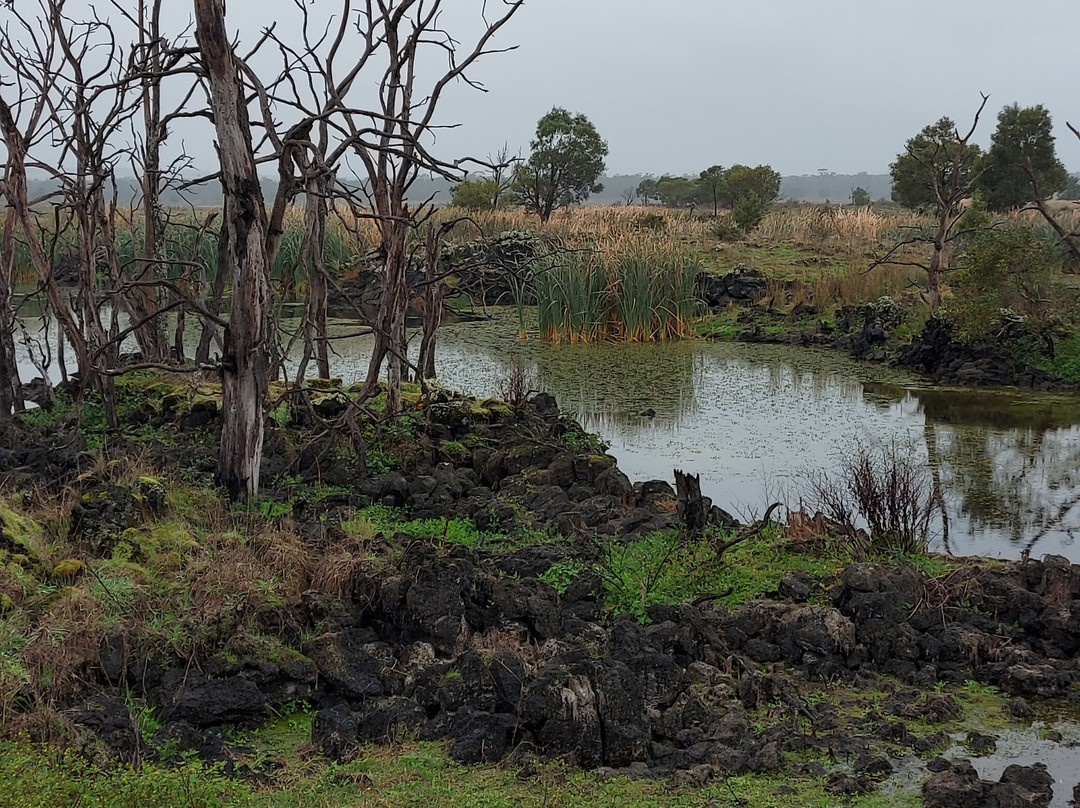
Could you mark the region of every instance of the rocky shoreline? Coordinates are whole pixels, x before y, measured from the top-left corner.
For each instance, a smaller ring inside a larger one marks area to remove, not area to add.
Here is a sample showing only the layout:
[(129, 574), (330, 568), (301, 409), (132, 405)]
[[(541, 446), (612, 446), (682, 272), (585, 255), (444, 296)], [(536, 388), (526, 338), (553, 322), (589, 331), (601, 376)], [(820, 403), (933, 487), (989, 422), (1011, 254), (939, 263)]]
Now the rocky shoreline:
[[(996, 791), (957, 763), (935, 764), (965, 712), (954, 691), (972, 682), (1000, 694), (1001, 719), (1023, 725), (1039, 716), (1080, 707), (1080, 569), (1061, 557), (1005, 563), (971, 560), (932, 574), (908, 563), (849, 563), (832, 576), (790, 570), (770, 589), (745, 600), (712, 591), (679, 603), (651, 605), (636, 616), (610, 611), (598, 541), (625, 545), (678, 524), (673, 490), (661, 481), (635, 485), (544, 395), (519, 408), (443, 395), (418, 415), (395, 470), (361, 479), (310, 443), (297, 453), (277, 431), (268, 442), (268, 466), (339, 492), (292, 511), (297, 533), (316, 555), (340, 538), (337, 525), (359, 506), (405, 507), (414, 517), (471, 518), (481, 533), (472, 547), (402, 534), (373, 536), (363, 549), (368, 559), (336, 594), (313, 586), (255, 610), (252, 623), (277, 642), (269, 653), (238, 640), (234, 617), (215, 613), (211, 640), (197, 657), (181, 657), (130, 627), (102, 628), (59, 705), (63, 716), (119, 760), (179, 759), (186, 753), (231, 765), (237, 757), (226, 740), (228, 726), (255, 726), (299, 703), (314, 711), (311, 746), (334, 759), (348, 759), (361, 743), (410, 738), (447, 741), (452, 758), (465, 763), (559, 759), (604, 775), (673, 776), (678, 782), (702, 784), (714, 777), (792, 771), (826, 778), (834, 794), (867, 793), (891, 773), (896, 755), (912, 754), (926, 761), (926, 805), (1048, 805), (1038, 788), (1020, 802), (987, 797), (1046, 779), (1022, 772)], [(5, 450), (6, 490), (38, 478), (78, 487), (67, 538), (84, 577), (123, 547), (132, 564), (150, 552), (139, 545), (140, 526), (160, 512), (169, 495), (146, 480), (127, 487), (104, 483), (73, 432), (66, 443), (62, 431), (49, 443)], [(193, 406), (166, 395), (152, 408), (159, 422), (212, 431), (215, 417), (210, 398)], [(15, 517), (3, 511), (0, 544), (4, 562), (29, 572), (45, 564), (19, 536)], [(505, 549), (485, 546), (483, 537), (524, 523), (565, 539)], [(213, 463), (206, 444), (157, 449), (157, 462)], [(161, 726), (146, 738), (129, 706), (133, 694), (155, 711)], [(0, 582), (7, 603), (2, 620), (30, 608), (41, 621), (48, 604), (23, 603)], [(344, 402), (332, 389), (318, 404), (327, 415)], [(29, 710), (34, 703), (32, 683), (16, 703)]]
[(749, 307), (767, 295), (767, 280), (761, 272), (743, 271), (717, 277), (703, 272), (698, 281), (701, 297), (714, 313), (730, 305), (742, 308), (729, 338), (739, 342), (823, 347), (841, 351), (857, 359), (884, 363), (924, 374), (939, 384), (979, 387), (1015, 387), (1045, 391), (1078, 391), (1080, 385), (1060, 379), (1021, 360), (1007, 340), (987, 341), (971, 344), (954, 339), (945, 320), (931, 318), (908, 341), (897, 341), (893, 335), (905, 323), (906, 311), (890, 298), (858, 306), (845, 306), (838, 312), (835, 324), (824, 323), (813, 306), (803, 305), (787, 313), (751, 312)]

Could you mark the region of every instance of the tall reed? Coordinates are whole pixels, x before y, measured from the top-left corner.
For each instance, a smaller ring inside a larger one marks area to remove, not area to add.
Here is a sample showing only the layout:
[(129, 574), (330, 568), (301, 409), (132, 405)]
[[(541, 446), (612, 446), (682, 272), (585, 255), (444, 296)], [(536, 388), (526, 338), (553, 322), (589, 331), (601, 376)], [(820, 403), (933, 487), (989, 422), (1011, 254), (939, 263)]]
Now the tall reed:
[(566, 251), (551, 258), (547, 267), (538, 272), (535, 280), (540, 336), (553, 341), (593, 341), (604, 339), (636, 342), (675, 339), (688, 336), (698, 308), (695, 292), (695, 282), (699, 267), (690, 252), (667, 239), (649, 235), (633, 234), (609, 239), (589, 250)]

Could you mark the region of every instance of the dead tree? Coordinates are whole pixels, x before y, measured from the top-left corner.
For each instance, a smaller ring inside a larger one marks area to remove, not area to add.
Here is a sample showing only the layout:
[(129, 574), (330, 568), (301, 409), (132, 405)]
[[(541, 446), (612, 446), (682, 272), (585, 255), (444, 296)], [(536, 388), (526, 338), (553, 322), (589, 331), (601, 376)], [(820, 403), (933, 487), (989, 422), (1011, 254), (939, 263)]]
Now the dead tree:
[[(17, 366), (14, 343), (15, 319), (12, 303), (12, 283), (15, 253), (15, 242), (17, 222), (16, 217), (8, 213), (4, 218), (2, 230), (0, 234), (0, 423), (12, 414), (23, 409), (21, 382)], [(6, 182), (0, 188), (0, 194), (7, 196)]]
[(417, 362), (416, 381), (422, 384), (436, 377), (436, 358), (437, 332), (443, 317), (444, 303), (447, 292), (445, 283), (440, 272), (439, 262), (444, 238), (455, 228), (460, 220), (453, 220), (440, 225), (430, 224), (424, 237), (424, 257), (423, 318), (421, 342)]
[(497, 153), (488, 157), (492, 187), (492, 194), (491, 203), (493, 209), (498, 209), (504, 196), (508, 195), (513, 185), (513, 169), (521, 160), (520, 155), (511, 156), (509, 144), (504, 144)]
[[(59, 332), (75, 353), (81, 375), (90, 373), (91, 363), (90, 351), (81, 329), (53, 274), (52, 264), (42, 245), (37, 218), (33, 213), (28, 195), (26, 162), (28, 145), (42, 136), (42, 123), (45, 113), (45, 97), (52, 87), (51, 81), (30, 90), (17, 79), (18, 95), (14, 108), (0, 93), (0, 134), (7, 152), (4, 192), (7, 207), (6, 220), (16, 223), (27, 246), (30, 260), (59, 324)], [(22, 127), (17, 121), (16, 108), (25, 106), (28, 110)], [(0, 41), (0, 55), (13, 53), (5, 46), (10, 43), (5, 36)], [(5, 226), (4, 235), (14, 238), (14, 226)], [(13, 240), (4, 248), (14, 250)], [(58, 357), (63, 369), (63, 356), (61, 352)]]
[(239, 67), (225, 28), (225, 13), (223, 0), (194, 0), (196, 36), (210, 93), (225, 202), (225, 219), (234, 285), (231, 317), (224, 333), (224, 351), (221, 367), (223, 394), (223, 424), (216, 478), (233, 499), (248, 500), (258, 495), (264, 431), (264, 408), (268, 385), (267, 371), (271, 337), (267, 217), (255, 162), (250, 123)]
[[(139, 184), (142, 232), (141, 254), (134, 263), (128, 283), (128, 305), (133, 318), (143, 323), (135, 332), (143, 358), (150, 361), (166, 361), (169, 353), (164, 317), (154, 315), (162, 309), (164, 287), (160, 282), (168, 273), (168, 265), (161, 261), (167, 219), (161, 201), (163, 191), (170, 185), (174, 185), (191, 160), (183, 153), (163, 165), (162, 149), (167, 144), (172, 126), (180, 119), (209, 116), (206, 110), (192, 107), (191, 100), (199, 85), (191, 79), (197, 69), (190, 59), (190, 50), (180, 38), (168, 39), (161, 23), (162, 0), (139, 0), (134, 14), (129, 9), (130, 3), (111, 0), (111, 4), (135, 29), (124, 76), (138, 96), (138, 106), (141, 113), (141, 132), (136, 132), (138, 142), (132, 145), (131, 163)], [(166, 81), (187, 76), (186, 86), (170, 88), (178, 100), (168, 111), (162, 102)], [(184, 306), (176, 307), (178, 318), (177, 339), (182, 350)], [(183, 362), (183, 355), (176, 355), (177, 361)], [(183, 353), (174, 346), (174, 355)], [(131, 224), (134, 231), (136, 222), (134, 215)]]
[[(941, 280), (947, 268), (947, 257), (951, 244), (967, 232), (960, 225), (967, 212), (961, 203), (971, 196), (981, 174), (966, 165), (972, 153), (971, 140), (990, 96), (983, 94), (981, 103), (967, 132), (963, 134), (956, 128), (952, 137), (935, 142), (930, 153), (922, 153), (913, 147), (910, 140), (907, 145), (907, 154), (925, 173), (933, 201), (935, 223), (931, 234), (917, 234), (896, 244), (883, 256), (875, 259), (867, 271), (885, 265), (919, 267), (927, 274), (927, 288), (922, 296), (932, 312), (936, 312), (942, 300)], [(909, 247), (928, 243), (931, 249), (929, 261), (913, 259), (905, 255)]]
[[(321, 26), (312, 19), (312, 8), (303, 0), (294, 0), (301, 21), (299, 46), (270, 32), (269, 36), (277, 44), (283, 60), (283, 71), (271, 87), (276, 101), (299, 116), (299, 122), (293, 127), (295, 148), (288, 160), (280, 160), (280, 181), (294, 184), (304, 195), (304, 242), (302, 247), (305, 282), (305, 306), (302, 326), (304, 346), (296, 383), (302, 383), (309, 361), (315, 360), (319, 377), (329, 378), (329, 337), (327, 329), (328, 279), (324, 250), (329, 216), (339, 192), (337, 173), (345, 156), (353, 150), (358, 135), (344, 130), (340, 120), (353, 92), (377, 45), (372, 31), (357, 24), (358, 17), (371, 13), (371, 2), (361, 3), (361, 10), (354, 10), (352, 0), (343, 0), (337, 23)], [(296, 81), (293, 74), (307, 76), (307, 81)], [(294, 164), (299, 176), (292, 176)]]
[[(108, 423), (114, 429), (117, 425), (113, 376), (98, 371), (117, 367), (120, 345), (116, 339), (121, 310), (139, 320), (138, 306), (133, 309), (126, 293), (117, 242), (118, 196), (115, 168), (124, 147), (120, 142), (123, 130), (135, 114), (139, 102), (124, 74), (122, 51), (115, 28), (90, 8), (86, 19), (77, 20), (66, 15), (66, 0), (48, 0), (43, 10), (49, 36), (58, 44), (58, 74), (56, 95), (48, 99), (52, 137), (63, 145), (53, 176), (61, 185), (64, 205), (77, 226), (79, 249), (76, 312), (90, 345), (92, 365), (86, 371), (90, 376), (80, 379), (84, 388), (94, 385), (101, 394)], [(108, 324), (102, 320), (101, 299), (111, 303)], [(107, 279), (103, 289), (97, 277), (102, 269)]]
[[(504, 0), (500, 14), (491, 18), (483, 17), (483, 29), (472, 50), (462, 54), (459, 44), (441, 25), (444, 0), (381, 0), (369, 3), (357, 16), (357, 25), (365, 38), (375, 42), (384, 65), (378, 84), (378, 103), (374, 110), (347, 109), (342, 112), (347, 131), (353, 137), (353, 150), (363, 165), (372, 211), (378, 225), (384, 258), (383, 286), (374, 326), (375, 342), (365, 382), (357, 398), (362, 402), (374, 394), (384, 367), (387, 372), (387, 410), (392, 413), (400, 411), (402, 382), (407, 361), (406, 314), (410, 294), (406, 278), (409, 233), (423, 203), (411, 207), (407, 194), (422, 170), (451, 179), (462, 178), (461, 165), (434, 158), (426, 144), (436, 130), (435, 115), (446, 88), (459, 80), (481, 89), (465, 73), (484, 55), (510, 50), (489, 47), (492, 39), (523, 5), (523, 0)], [(424, 54), (443, 52), (448, 65), (427, 89), (423, 89), (418, 78), (427, 66)], [(481, 15), (489, 4), (481, 4)]]
[[(437, 160), (427, 149), (436, 128), (433, 115), (446, 87), (459, 79), (477, 88), (464, 72), (484, 54), (495, 52), (487, 46), (494, 34), (520, 9), (521, 2), (505, 2), (499, 17), (482, 17), (484, 25), (473, 50), (461, 59), (458, 43), (441, 27), (444, 0), (343, 0), (339, 17), (315, 21), (310, 4), (294, 0), (300, 19), (300, 42), (268, 32), (283, 57), (283, 72), (277, 80), (256, 88), (268, 130), (270, 104), (288, 108), (299, 118), (293, 159), (280, 161), (280, 182), (298, 185), (305, 195), (305, 242), (303, 250), (307, 293), (302, 331), (305, 344), (301, 370), (314, 358), (320, 375), (329, 375), (328, 337), (326, 327), (327, 270), (323, 248), (328, 216), (339, 199), (348, 200), (355, 211), (355, 191), (338, 179), (349, 155), (357, 156), (363, 167), (361, 179), (370, 209), (361, 214), (375, 218), (380, 234), (384, 279), (378, 314), (371, 324), (377, 340), (359, 402), (374, 394), (383, 369), (389, 374), (389, 412), (399, 410), (400, 388), (408, 364), (404, 317), (412, 291), (407, 288), (406, 270), (410, 263), (409, 241), (431, 210), (423, 202), (409, 206), (407, 195), (421, 170), (460, 179), (458, 164)], [(435, 55), (442, 51), (448, 65), (425, 90), (417, 78), (430, 68), (423, 54)], [(373, 73), (378, 83), (377, 103), (372, 107), (367, 89)], [(487, 4), (478, 4), (482, 15)]]

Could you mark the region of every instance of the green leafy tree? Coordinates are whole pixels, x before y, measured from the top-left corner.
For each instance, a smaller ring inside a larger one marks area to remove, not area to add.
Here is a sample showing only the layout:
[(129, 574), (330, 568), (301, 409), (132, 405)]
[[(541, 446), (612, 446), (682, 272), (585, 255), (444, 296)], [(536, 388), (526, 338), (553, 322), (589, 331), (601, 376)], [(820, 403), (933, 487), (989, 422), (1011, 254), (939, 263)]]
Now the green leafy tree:
[(952, 119), (945, 117), (927, 127), (906, 142), (905, 149), (890, 166), (892, 185), (892, 199), (904, 207), (914, 210), (939, 209), (939, 191), (956, 187), (964, 192), (962, 196), (956, 197), (949, 207), (954, 206), (970, 194), (976, 180), (981, 149), (960, 135)]
[(659, 199), (659, 194), (658, 181), (653, 177), (647, 177), (639, 183), (636, 189), (637, 196), (642, 200), (643, 204), (648, 205), (651, 199)]
[(754, 168), (739, 164), (728, 169), (724, 174), (724, 204), (733, 210), (741, 198), (753, 195), (764, 210), (779, 197), (781, 182), (781, 175), (768, 165), (760, 165)]
[(605, 169), (608, 146), (591, 122), (583, 114), (574, 115), (564, 109), (554, 108), (538, 122), (535, 138), (531, 142), (531, 155), (516, 167), (512, 187), (513, 195), (526, 209), (537, 214), (543, 223), (548, 222), (554, 210), (584, 201), (593, 193), (600, 193), (604, 187), (596, 181)]
[(869, 192), (860, 186), (853, 189), (850, 196), (852, 206), (865, 207), (871, 205), (871, 198)]
[(658, 197), (663, 205), (673, 208), (693, 208), (698, 204), (700, 197), (700, 188), (697, 181), (691, 178), (665, 175), (657, 179), (657, 189)]
[(1068, 181), (1068, 172), (1057, 157), (1050, 113), (1042, 105), (1022, 108), (1016, 103), (1003, 108), (998, 117), (998, 125), (983, 161), (979, 185), (989, 210), (997, 213), (1038, 201), (1044, 201), (1065, 188)]
[(1068, 186), (1070, 176), (1057, 156), (1050, 113), (1041, 105), (1022, 108), (1016, 103), (1003, 108), (998, 117), (998, 126), (993, 136), (991, 146), (983, 160), (979, 186), (989, 210), (999, 212), (1032, 204), (1053, 229), (1075, 263), (1080, 263), (1080, 241), (1077, 234), (1064, 227), (1047, 204), (1047, 200)]
[(720, 202), (725, 198), (727, 182), (725, 169), (719, 165), (714, 165), (700, 173), (698, 182), (702, 198), (712, 203), (713, 207), (714, 217), (718, 216)]
[(1059, 194), (1059, 199), (1072, 200), (1076, 200), (1080, 199), (1080, 177), (1074, 174), (1070, 174), (1068, 178), (1065, 186)]
[[(918, 266), (926, 271), (927, 287), (924, 298), (932, 312), (936, 312), (942, 300), (941, 279), (954, 243), (966, 230), (967, 215), (960, 204), (972, 194), (978, 178), (981, 149), (971, 141), (989, 98), (984, 94), (970, 129), (963, 135), (950, 118), (943, 118), (922, 130), (905, 144), (905, 150), (890, 167), (893, 184), (893, 198), (905, 207), (933, 211), (936, 225), (928, 232), (918, 234), (897, 244), (883, 257), (876, 260), (872, 267), (884, 264)], [(906, 247), (921, 243), (931, 247), (929, 262), (924, 262), (904, 257)]]
[(499, 205), (499, 183), (492, 178), (479, 178), (477, 179), (466, 179), (452, 188), (451, 193), (451, 205), (474, 211), (488, 211), (496, 209)]

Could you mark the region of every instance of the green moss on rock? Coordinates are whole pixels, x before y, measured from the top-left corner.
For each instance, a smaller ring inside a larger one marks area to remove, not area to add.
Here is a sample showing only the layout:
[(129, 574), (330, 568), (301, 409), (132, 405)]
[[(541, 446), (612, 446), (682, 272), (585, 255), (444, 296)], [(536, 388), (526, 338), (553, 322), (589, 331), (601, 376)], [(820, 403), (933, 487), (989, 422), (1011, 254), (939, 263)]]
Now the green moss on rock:
[(69, 558), (61, 561), (53, 568), (53, 576), (57, 578), (74, 578), (82, 569), (84, 565), (82, 561), (74, 558)]

